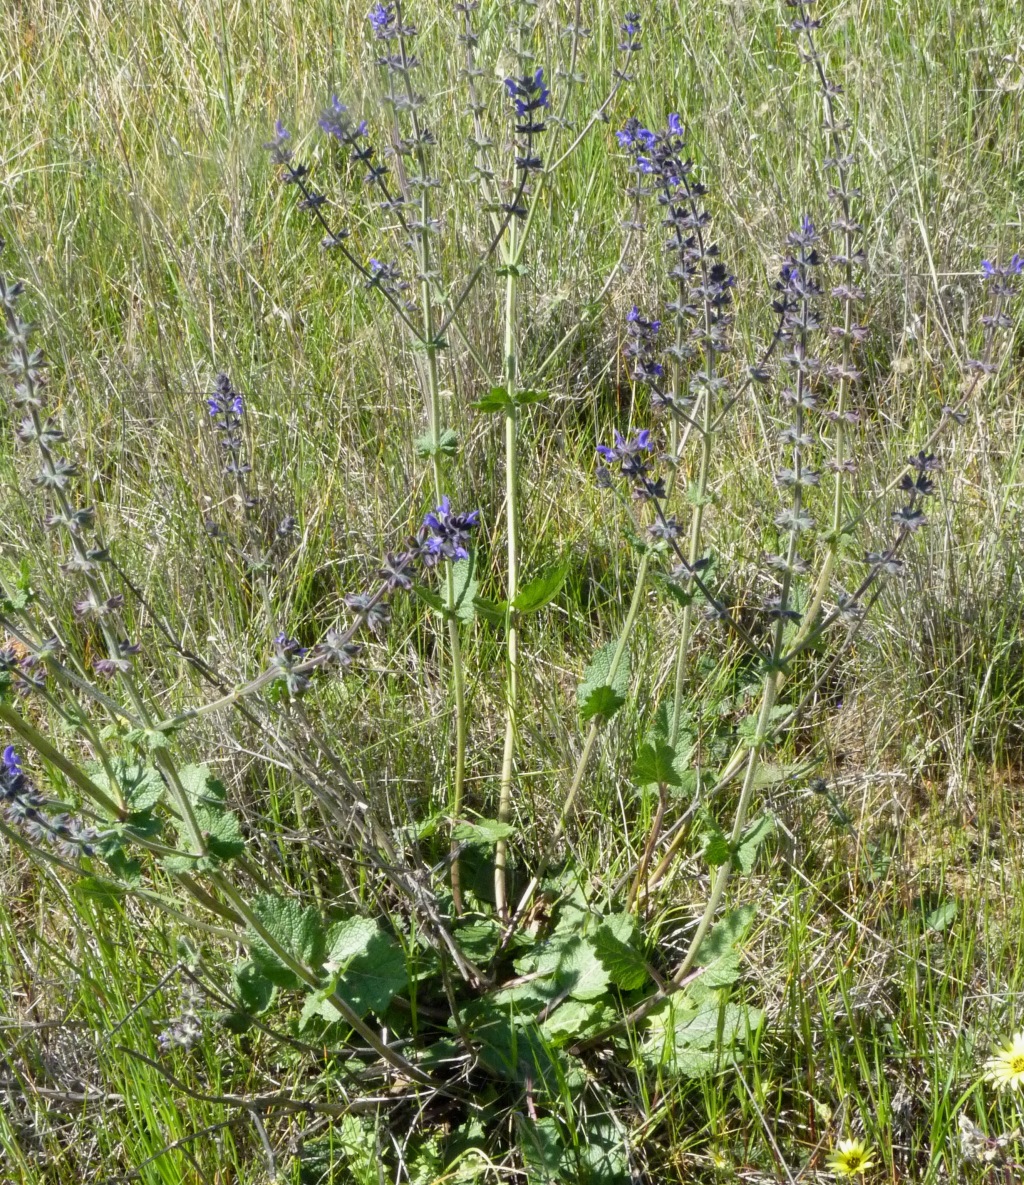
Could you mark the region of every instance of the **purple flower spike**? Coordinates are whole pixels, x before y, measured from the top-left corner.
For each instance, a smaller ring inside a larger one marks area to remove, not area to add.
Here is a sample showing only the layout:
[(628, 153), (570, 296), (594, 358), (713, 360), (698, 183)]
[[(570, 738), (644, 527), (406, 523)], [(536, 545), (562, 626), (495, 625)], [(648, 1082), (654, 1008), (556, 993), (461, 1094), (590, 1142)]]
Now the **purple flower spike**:
[(426, 567), (432, 567), (443, 559), (460, 560), (469, 558), (468, 546), (471, 540), (471, 531), (479, 525), (479, 511), (475, 510), (464, 514), (452, 513), (450, 498), (445, 494), (437, 507), (425, 515), (418, 539), (421, 557)]
[(394, 8), (393, 4), (376, 3), (367, 15), (376, 38), (386, 39), (390, 36), (395, 19)]
[(635, 438), (627, 440), (616, 430), (614, 434), (614, 446), (598, 445), (597, 452), (607, 461), (611, 463), (620, 462), (624, 474), (638, 473), (645, 465), (638, 457), (638, 453), (651, 451), (654, 447), (649, 430), (645, 429), (639, 432)]
[(525, 143), (519, 145), (515, 163), (517, 169), (526, 172), (539, 171), (543, 166), (541, 159), (534, 153), (533, 138), (544, 131), (546, 126), (540, 113), (550, 106), (550, 92), (544, 81), (543, 68), (538, 68), (532, 76), (528, 74), (519, 79), (512, 77), (504, 79), (504, 83), (508, 96), (512, 100), (515, 116), (519, 121), (515, 128), (516, 135), (525, 136)]
[(218, 435), (220, 446), (225, 455), (225, 473), (238, 478), (251, 469), (243, 457), (244, 447), (243, 422), (244, 406), (243, 396), (234, 388), (228, 376), (222, 373), (216, 377), (213, 394), (205, 400), (214, 427)]
[(1024, 272), (1024, 257), (1019, 253), (1014, 253), (1005, 265), (992, 260), (983, 259), (980, 265), (982, 274), (989, 282), (989, 294), (995, 298), (1009, 300), (1017, 296), (1018, 290), (1014, 280)]

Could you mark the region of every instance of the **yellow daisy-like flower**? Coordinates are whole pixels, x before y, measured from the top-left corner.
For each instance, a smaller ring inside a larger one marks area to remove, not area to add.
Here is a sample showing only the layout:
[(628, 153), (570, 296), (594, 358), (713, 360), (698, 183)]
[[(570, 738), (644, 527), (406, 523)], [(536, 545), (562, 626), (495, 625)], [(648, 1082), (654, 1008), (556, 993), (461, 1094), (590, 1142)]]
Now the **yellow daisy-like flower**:
[(1024, 1031), (1020, 1031), (1001, 1049), (985, 1062), (985, 1078), (999, 1089), (1017, 1089), (1024, 1086)]
[(864, 1174), (876, 1164), (872, 1157), (872, 1151), (863, 1141), (855, 1139), (846, 1139), (839, 1142), (838, 1148), (834, 1150), (828, 1161), (826, 1166), (830, 1172), (839, 1177), (851, 1177)]

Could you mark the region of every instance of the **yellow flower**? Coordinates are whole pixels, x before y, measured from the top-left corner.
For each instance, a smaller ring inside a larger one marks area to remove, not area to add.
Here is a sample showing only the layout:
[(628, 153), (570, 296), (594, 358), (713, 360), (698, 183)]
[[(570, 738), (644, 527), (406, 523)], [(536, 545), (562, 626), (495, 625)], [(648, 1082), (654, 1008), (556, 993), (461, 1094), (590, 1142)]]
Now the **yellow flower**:
[(871, 1159), (872, 1151), (862, 1140), (848, 1139), (841, 1140), (829, 1159), (826, 1167), (835, 1175), (841, 1177), (851, 1177), (859, 1174), (863, 1175), (877, 1163)]
[(1024, 1085), (1024, 1031), (1020, 1031), (1001, 1049), (985, 1063), (985, 1078), (999, 1089), (1017, 1089)]

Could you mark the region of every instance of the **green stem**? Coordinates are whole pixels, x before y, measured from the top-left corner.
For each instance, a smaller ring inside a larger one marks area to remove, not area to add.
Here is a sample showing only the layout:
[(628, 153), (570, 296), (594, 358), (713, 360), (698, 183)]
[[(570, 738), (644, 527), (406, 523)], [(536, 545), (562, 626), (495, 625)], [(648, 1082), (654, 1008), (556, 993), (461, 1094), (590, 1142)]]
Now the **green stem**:
[[(498, 822), (507, 823), (511, 813), (511, 794), (517, 722), (519, 641), (517, 623), (513, 604), (519, 592), (519, 559), (518, 548), (519, 526), (518, 499), (517, 412), (514, 401), (517, 388), (516, 315), (517, 281), (515, 260), (521, 248), (517, 243), (517, 229), (514, 222), (509, 229), (506, 257), (508, 268), (506, 279), (504, 359), (506, 392), (509, 402), (504, 421), (505, 450), (507, 556), (507, 669), (505, 734), (499, 788)], [(502, 838), (496, 845), (494, 872), (495, 901), (499, 918), (507, 922), (507, 843)]]
[[(434, 314), (431, 246), (431, 212), (428, 161), (409, 70), (407, 48), (404, 35), (400, 33), (398, 41), (417, 163), (420, 173), (419, 228), (414, 232), (419, 251), (420, 301), (422, 306), (423, 336), (427, 357), (427, 407), (431, 445), (431, 461), (435, 498), (439, 505), (444, 494), (444, 478), (441, 448), (441, 401), (437, 354), (439, 348)], [(462, 810), (465, 774), (465, 757), (468, 732), (466, 714), (465, 673), (460, 641), (452, 563), (446, 563), (444, 588), (445, 608), (452, 660), (452, 680), (455, 703), (455, 741), (456, 745), (455, 778), (450, 806), (454, 827)], [(462, 905), (457, 861), (452, 860), (451, 878), (454, 904), (457, 911), (461, 911)], [(404, 20), (401, 2), (397, 6), (397, 20), (400, 31)]]

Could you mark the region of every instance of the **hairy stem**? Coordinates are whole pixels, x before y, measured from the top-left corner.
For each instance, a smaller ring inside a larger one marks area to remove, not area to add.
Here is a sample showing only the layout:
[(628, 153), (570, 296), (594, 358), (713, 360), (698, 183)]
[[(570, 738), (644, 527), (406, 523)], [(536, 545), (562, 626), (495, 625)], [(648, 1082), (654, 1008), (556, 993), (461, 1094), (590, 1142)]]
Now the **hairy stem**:
[[(516, 260), (520, 250), (517, 238), (517, 228), (513, 222), (509, 230), (506, 255), (507, 265), (505, 303), (504, 373), (508, 405), (504, 420), (507, 556), (507, 661), (505, 734), (499, 787), (498, 822), (507, 823), (511, 813), (511, 795), (517, 722), (519, 646), (518, 627), (513, 605), (519, 590), (519, 531), (517, 409), (515, 403), (518, 376), (517, 359), (517, 289)], [(496, 845), (494, 869), (494, 887), (497, 912), (502, 921), (508, 921), (507, 886), (507, 843), (503, 838)]]

